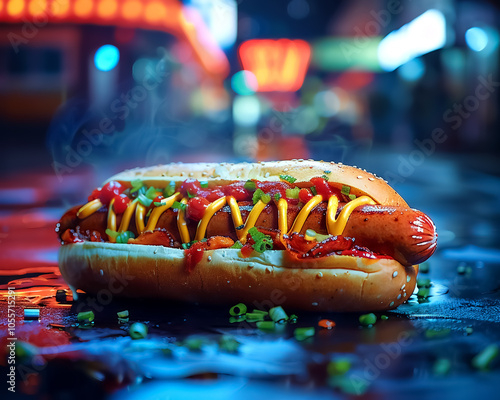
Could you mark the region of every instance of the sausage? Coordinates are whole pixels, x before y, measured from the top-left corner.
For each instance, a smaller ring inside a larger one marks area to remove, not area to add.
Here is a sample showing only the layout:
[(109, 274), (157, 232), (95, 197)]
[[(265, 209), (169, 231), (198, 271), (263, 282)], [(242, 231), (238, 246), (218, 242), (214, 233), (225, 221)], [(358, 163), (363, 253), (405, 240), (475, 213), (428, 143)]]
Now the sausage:
[[(349, 218), (342, 236), (355, 238), (355, 242), (358, 246), (365, 247), (376, 253), (390, 256), (404, 265), (414, 265), (422, 262), (432, 255), (436, 247), (437, 234), (434, 225), (429, 217), (421, 212), (410, 208), (376, 205), (364, 205), (355, 209)], [(71, 209), (63, 216), (56, 229), (61, 236), (67, 229), (74, 229), (79, 226), (80, 231), (96, 231), (105, 237), (107, 218), (107, 208), (103, 207), (98, 211), (81, 221), (76, 215), (79, 206)], [(207, 227), (207, 237), (218, 236), (226, 236), (237, 241), (236, 229), (233, 224), (229, 206), (225, 206), (212, 217)], [(309, 228), (320, 234), (327, 234), (326, 225), (326, 203), (321, 203), (311, 211), (301, 231), (302, 235)], [(157, 227), (165, 229), (177, 243), (181, 241), (177, 226), (177, 213), (170, 208), (160, 216)], [(270, 203), (259, 216), (255, 226), (270, 229), (278, 229), (278, 213), (277, 208), (274, 204)], [(288, 226), (291, 227), (300, 209), (296, 206), (288, 205)], [(252, 207), (252, 202), (238, 202), (244, 222)], [(188, 228), (192, 239), (195, 235), (197, 223), (189, 222)], [(129, 230), (137, 234), (134, 219), (132, 218)], [(121, 221), (121, 215), (117, 215), (117, 227)], [(347, 203), (340, 203), (338, 213), (342, 208)]]

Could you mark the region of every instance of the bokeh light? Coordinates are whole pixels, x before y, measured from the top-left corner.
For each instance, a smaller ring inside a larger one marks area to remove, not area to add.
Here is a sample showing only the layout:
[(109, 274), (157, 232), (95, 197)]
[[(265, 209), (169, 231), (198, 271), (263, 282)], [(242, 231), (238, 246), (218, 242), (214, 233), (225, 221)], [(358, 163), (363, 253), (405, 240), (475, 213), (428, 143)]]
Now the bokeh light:
[(253, 73), (249, 71), (243, 70), (244, 71), (239, 71), (232, 76), (231, 81), (231, 86), (234, 91), (235, 92), (240, 95), (250, 95), (255, 93), (258, 88), (258, 84), (257, 79)]
[(418, 81), (424, 75), (425, 71), (425, 64), (421, 58), (417, 58), (410, 61), (403, 65), (398, 69), (398, 73), (401, 78), (406, 81), (411, 82)]
[(250, 96), (236, 96), (233, 103), (233, 118), (236, 125), (248, 127), (256, 125), (259, 120), (261, 113), (260, 108), (260, 104), (259, 100), (256, 96), (252, 95)]
[(98, 70), (105, 71), (109, 71), (116, 67), (118, 63), (120, 56), (119, 50), (115, 46), (107, 44), (109, 45), (104, 45), (97, 50), (95, 54), (94, 61), (95, 65)]
[(331, 117), (335, 115), (339, 110), (340, 106), (340, 102), (339, 98), (336, 93), (330, 90), (318, 92), (314, 97), (314, 106), (317, 114), (323, 117)]
[(485, 49), (488, 43), (488, 36), (487, 32), (483, 29), (478, 27), (472, 27), (466, 31), (465, 35), (465, 39), (467, 44), (470, 49), (474, 51), (479, 52)]

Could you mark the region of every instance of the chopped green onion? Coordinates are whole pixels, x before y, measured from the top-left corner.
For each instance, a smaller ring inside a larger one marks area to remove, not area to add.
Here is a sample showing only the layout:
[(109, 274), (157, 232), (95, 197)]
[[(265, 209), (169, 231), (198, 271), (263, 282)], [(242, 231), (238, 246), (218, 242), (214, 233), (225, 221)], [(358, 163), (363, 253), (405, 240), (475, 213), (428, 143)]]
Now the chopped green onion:
[(189, 337), (184, 340), (183, 346), (187, 347), (190, 351), (200, 351), (202, 347), (205, 343), (206, 341), (202, 338), (193, 337)]
[(349, 194), (348, 196), (350, 200), (355, 200), (356, 199), (356, 195), (352, 194)]
[(310, 189), (313, 195), (315, 196), (317, 195), (317, 191), (315, 187), (313, 185)]
[(262, 315), (267, 316), (269, 313), (266, 311), (261, 310), (257, 309), (254, 309), (252, 312), (252, 313), (257, 314), (264, 314)]
[(241, 322), (246, 321), (246, 315), (242, 315), (238, 316), (232, 316), (229, 318), (229, 322), (232, 323)]
[(160, 202), (153, 202), (153, 203), (155, 207), (159, 207), (164, 205), (164, 202), (163, 204), (160, 200)]
[(352, 365), (352, 362), (348, 359), (339, 359), (335, 360), (331, 360), (327, 366), (327, 372), (329, 376), (338, 376), (346, 374), (350, 369)]
[(257, 242), (252, 246), (254, 250), (260, 253), (262, 253), (268, 250), (272, 250), (273, 248), (273, 244), (271, 239), (269, 239), (265, 238)]
[(430, 289), (428, 288), (422, 287), (424, 288), (419, 288), (418, 292), (417, 293), (417, 297), (420, 298), (425, 299), (430, 296)]
[(175, 183), (176, 182), (172, 181), (164, 188), (163, 192), (166, 198), (172, 196), (175, 192)]
[(116, 237), (116, 243), (128, 243), (128, 240), (131, 238), (135, 238), (135, 236), (133, 232), (129, 231), (119, 233)]
[(131, 181), (132, 188), (130, 189), (130, 193), (134, 193), (140, 189), (144, 185), (142, 181), (140, 179), (136, 179)]
[(143, 339), (146, 338), (148, 333), (148, 329), (146, 325), (142, 323), (138, 322), (136, 322), (131, 325), (129, 329), (129, 334), (131, 338), (135, 340), (139, 339)]
[(449, 359), (441, 358), (434, 363), (432, 370), (434, 375), (442, 376), (448, 374), (451, 368), (451, 363)]
[(157, 189), (153, 187), (149, 187), (145, 194), (145, 195), (148, 199), (153, 200), (157, 197)]
[(119, 233), (108, 228), (108, 229), (105, 230), (105, 232), (108, 236), (108, 237), (112, 238), (116, 240), (116, 238), (119, 234)]
[(278, 192), (279, 193), (275, 193), (274, 197), (277, 202), (281, 199), (281, 194)]
[(255, 243), (252, 246), (256, 251), (262, 253), (267, 250), (271, 250), (273, 249), (273, 245), (272, 238), (268, 235), (266, 235), (259, 231), (256, 227), (252, 227), (248, 232), (251, 236)]
[(265, 193), (260, 189), (256, 189), (252, 197), (252, 201), (254, 205), (257, 204), (257, 203)]
[(343, 185), (341, 191), (341, 193), (345, 195), (349, 195), (350, 191), (351, 188), (349, 186)]
[(129, 316), (129, 312), (130, 311), (127, 310), (118, 312), (117, 313), (118, 318), (128, 318)]
[(302, 341), (309, 338), (314, 336), (315, 332), (315, 328), (313, 327), (305, 327), (301, 328), (296, 328), (294, 331), (294, 336), (296, 340), (301, 341)]
[(77, 318), (78, 322), (80, 322), (89, 323), (93, 321), (95, 317), (93, 311), (85, 311), (87, 312), (82, 312), (78, 313)]
[(276, 323), (283, 323), (287, 321), (288, 320), (288, 316), (284, 310), (281, 306), (276, 306), (278, 307), (271, 308), (269, 311), (269, 315), (272, 320)]
[(381, 315), (380, 319), (381, 317), (381, 320), (388, 320), (389, 319), (388, 316), (384, 315)]
[(208, 188), (208, 181), (200, 181), (200, 186), (203, 188)]
[(248, 190), (249, 191), (255, 191), (256, 189), (256, 185), (254, 181), (250, 180), (247, 180), (244, 185), (244, 189)]
[(260, 199), (263, 203), (267, 204), (268, 203), (271, 201), (271, 196), (268, 194), (263, 194)]
[(265, 314), (257, 313), (246, 313), (246, 319), (249, 323), (250, 322), (264, 321), (266, 315)]
[(241, 249), (243, 246), (241, 242), (240, 241), (236, 241), (230, 248), (235, 249)]
[(187, 191), (187, 195), (189, 199), (193, 198), (197, 196), (196, 194), (192, 194), (188, 189)]
[(369, 314), (364, 314), (359, 317), (359, 321), (361, 325), (366, 326), (371, 326), (375, 324), (377, 320), (377, 318), (375, 314), (373, 313), (367, 313)]
[(149, 207), (151, 205), (152, 201), (152, 199), (150, 199), (145, 195), (141, 193), (138, 197), (140, 203), (146, 207)]
[(280, 175), (280, 179), (288, 182), (293, 184), (297, 179), (289, 175)]
[(230, 353), (235, 353), (238, 351), (240, 344), (234, 337), (226, 335), (225, 335), (220, 338), (219, 343), (219, 349)]
[(330, 178), (326, 175), (322, 175), (321, 178), (322, 178), (326, 181), (330, 180), (328, 179)]
[(451, 331), (450, 329), (429, 329), (427, 330), (426, 330), (424, 335), (426, 339), (438, 339), (443, 338), (449, 335)]
[(251, 227), (248, 232), (251, 236), (253, 240), (257, 242), (258, 241), (265, 238), (266, 236), (265, 234), (259, 231), (256, 227)]
[(174, 209), (185, 211), (187, 205), (183, 203), (176, 201), (175, 201), (172, 206), (173, 210)]
[(431, 286), (431, 280), (429, 279), (417, 279), (417, 284), (419, 288), (430, 288)]
[(261, 330), (268, 331), (274, 331), (275, 329), (275, 322), (273, 321), (260, 321), (256, 323), (257, 328)]
[(229, 314), (232, 316), (238, 316), (242, 315), (246, 313), (247, 309), (246, 305), (242, 303), (238, 303), (238, 304), (234, 306), (229, 310)]
[(482, 370), (487, 370), (491, 364), (494, 359), (498, 356), (499, 352), (499, 346), (496, 344), (490, 344), (472, 359), (472, 366), (477, 369)]
[(288, 320), (289, 323), (294, 324), (297, 322), (298, 318), (298, 316), (294, 314), (290, 315), (290, 316)]
[(298, 187), (297, 187), (290, 189), (286, 189), (286, 197), (292, 199), (298, 199), (299, 197), (300, 188)]

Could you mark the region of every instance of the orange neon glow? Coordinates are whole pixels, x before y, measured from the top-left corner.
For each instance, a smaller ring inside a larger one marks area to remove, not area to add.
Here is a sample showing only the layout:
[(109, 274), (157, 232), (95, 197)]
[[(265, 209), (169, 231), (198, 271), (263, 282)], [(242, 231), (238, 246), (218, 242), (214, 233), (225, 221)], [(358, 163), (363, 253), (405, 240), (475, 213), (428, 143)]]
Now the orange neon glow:
[(24, 23), (28, 20), (47, 16), (48, 23), (76, 23), (119, 26), (117, 27), (153, 29), (164, 31), (177, 36), (179, 40), (189, 43), (193, 49), (197, 59), (206, 71), (210, 74), (225, 78), (229, 72), (229, 63), (226, 56), (212, 37), (202, 18), (195, 13), (186, 11), (191, 7), (183, 6), (181, 0), (39, 0), (0, 0), (0, 11), (5, 7), (6, 11), (0, 13), (0, 22), (19, 23)]
[(29, 13), (34, 16), (38, 16), (44, 14), (47, 7), (47, 1), (45, 0), (31, 0), (28, 7)]
[(118, 6), (116, 0), (103, 0), (99, 2), (97, 9), (98, 15), (104, 18), (109, 18), (113, 16), (117, 12)]
[(140, 15), (143, 9), (142, 5), (140, 1), (131, 0), (124, 3), (122, 7), (122, 14), (125, 18), (130, 20), (137, 19)]
[(93, 3), (92, 0), (77, 0), (75, 3), (74, 8), (74, 12), (76, 16), (80, 17), (84, 17), (89, 16), (91, 12), (93, 7)]
[(52, 1), (51, 10), (52, 14), (55, 16), (61, 17), (66, 15), (69, 11), (70, 5), (70, 0), (54, 0)]
[(239, 49), (239, 56), (243, 69), (250, 71), (256, 76), (258, 84), (258, 91), (262, 92), (271, 91), (296, 91), (302, 86), (309, 64), (311, 51), (308, 43), (302, 40), (291, 40), (287, 39), (273, 40), (263, 39), (265, 40), (250, 40), (242, 44)]
[(145, 12), (145, 17), (147, 21), (152, 22), (158, 22), (167, 18), (167, 11), (165, 5), (158, 1), (157, 1), (149, 3), (146, 7)]
[(7, 4), (7, 13), (11, 15), (12, 16), (16, 16), (22, 13), (23, 9), (24, 9), (25, 5), (23, 0), (10, 0)]

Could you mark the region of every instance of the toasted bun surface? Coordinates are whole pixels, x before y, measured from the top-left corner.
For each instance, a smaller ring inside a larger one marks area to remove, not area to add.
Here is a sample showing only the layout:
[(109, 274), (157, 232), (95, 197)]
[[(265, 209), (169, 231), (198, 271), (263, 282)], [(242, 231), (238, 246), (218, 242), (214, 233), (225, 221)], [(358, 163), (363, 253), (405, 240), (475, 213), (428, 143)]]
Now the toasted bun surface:
[(302, 182), (309, 182), (311, 178), (327, 175), (330, 183), (334, 182), (351, 187), (351, 192), (357, 196), (368, 195), (378, 203), (382, 205), (402, 206), (408, 207), (404, 199), (381, 178), (363, 170), (353, 167), (331, 162), (300, 160), (281, 161), (252, 163), (239, 163), (235, 164), (227, 163), (192, 163), (186, 164), (178, 163), (128, 170), (111, 177), (108, 181), (130, 182), (136, 179), (142, 179), (146, 184), (158, 187), (164, 187), (169, 181), (183, 181), (189, 178), (207, 181), (211, 184), (224, 184), (236, 181), (252, 179), (263, 181), (275, 182), (280, 181), (280, 175), (288, 175), (298, 180), (294, 183), (298, 185)]
[(280, 305), (295, 309), (337, 312), (385, 310), (395, 308), (409, 298), (415, 287), (418, 267), (404, 267), (393, 259), (370, 259), (337, 255), (301, 262), (290, 259), (285, 251), (271, 250), (254, 257), (240, 258), (238, 249), (226, 249), (205, 251), (202, 260), (190, 274), (185, 271), (184, 250), (155, 246), (89, 242), (62, 245), (59, 254), (59, 266), (64, 279), (76, 288), (98, 296), (101, 291), (107, 291), (120, 296), (178, 300), (192, 302), (232, 305), (241, 302), (255, 308), (266, 308)]

